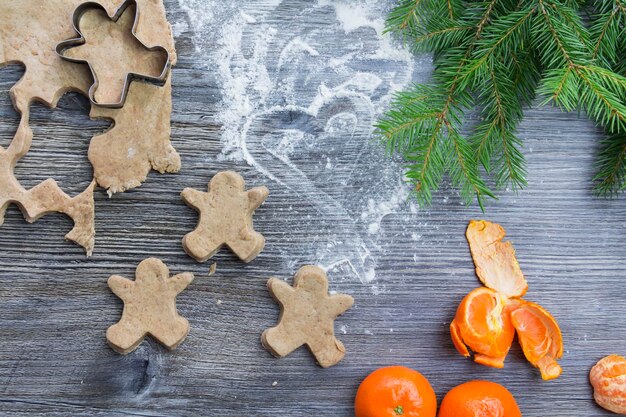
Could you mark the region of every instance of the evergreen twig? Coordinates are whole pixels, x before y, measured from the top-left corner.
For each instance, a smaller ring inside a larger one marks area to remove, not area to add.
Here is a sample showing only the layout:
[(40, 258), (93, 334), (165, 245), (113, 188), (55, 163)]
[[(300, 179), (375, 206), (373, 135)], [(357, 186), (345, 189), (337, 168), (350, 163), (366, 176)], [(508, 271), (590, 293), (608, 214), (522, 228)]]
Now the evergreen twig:
[[(390, 108), (376, 125), (389, 153), (400, 153), (408, 163), (406, 176), (414, 183), (416, 199), (423, 205), (429, 205), (445, 174), (449, 176), (467, 203), (476, 198), (482, 208), (484, 196), (495, 198), (493, 191), (486, 185), (485, 178), (493, 177), (497, 188), (508, 186), (518, 190), (526, 186), (526, 166), (521, 139), (515, 134), (527, 108), (538, 95), (544, 98), (543, 104), (553, 103), (566, 111), (583, 111), (605, 129), (608, 137), (603, 141), (597, 162), (596, 191), (603, 195), (612, 195), (626, 188), (626, 41), (626, 0), (498, 0), (476, 1), (450, 0), (402, 0), (387, 18), (387, 31), (401, 35), (415, 52), (433, 52), (435, 67), (432, 84), (416, 84), (406, 91), (397, 94)], [(481, 119), (466, 138), (461, 133), (467, 111), (479, 110)]]

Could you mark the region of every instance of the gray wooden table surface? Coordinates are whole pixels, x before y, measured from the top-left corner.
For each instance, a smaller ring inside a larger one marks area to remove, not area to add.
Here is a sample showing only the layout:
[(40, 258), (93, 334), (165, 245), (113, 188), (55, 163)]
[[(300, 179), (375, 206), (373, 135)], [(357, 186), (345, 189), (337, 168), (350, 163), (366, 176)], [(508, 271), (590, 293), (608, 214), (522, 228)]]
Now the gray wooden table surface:
[[(489, 203), (484, 216), (477, 207), (463, 207), (456, 192), (445, 186), (427, 211), (407, 201), (400, 163), (386, 159), (372, 139), (370, 127), (389, 101), (390, 93), (412, 81), (427, 81), (432, 67), (428, 56), (412, 57), (381, 34), (382, 18), (391, 4), (374, 0), (355, 2), (292, 0), (167, 0), (166, 4), (175, 32), (180, 60), (173, 73), (174, 97), (172, 141), (184, 160), (180, 175), (151, 174), (144, 186), (109, 199), (100, 189), (96, 197), (97, 244), (92, 258), (86, 258), (81, 248), (62, 240), (72, 221), (60, 215), (47, 216), (33, 225), (26, 224), (16, 207), (11, 208), (0, 231), (0, 415), (48, 415), (350, 416), (357, 383), (375, 368), (396, 363), (413, 367), (429, 378), (440, 400), (451, 387), (471, 379), (488, 379), (504, 384), (516, 396), (525, 417), (609, 415), (593, 403), (587, 372), (598, 359), (610, 353), (626, 354), (626, 199), (604, 200), (593, 197), (590, 181), (600, 132), (586, 119), (547, 108), (530, 108), (520, 130), (528, 162), (528, 188), (519, 194), (504, 190), (499, 201)], [(504, 225), (531, 287), (526, 297), (543, 305), (558, 319), (564, 335), (563, 377), (544, 383), (515, 344), (502, 371), (483, 367), (456, 354), (447, 329), (461, 298), (478, 285), (463, 231), (470, 219), (482, 217)], [(262, 331), (275, 323), (279, 312), (264, 286), (270, 275), (289, 279), (300, 266), (313, 263), (328, 268), (332, 290), (353, 294), (357, 305), (336, 322), (337, 333), (349, 351), (343, 363), (328, 370), (318, 368), (305, 348), (277, 361), (258, 342)], [(200, 265), (184, 254), (179, 240), (196, 225), (197, 214), (183, 204), (178, 195), (184, 187), (204, 188), (212, 175), (226, 168), (243, 173), (249, 185), (268, 185), (272, 195), (254, 217), (257, 229), (267, 237), (267, 247), (258, 259), (246, 266), (225, 250), (216, 255), (217, 274), (208, 277), (209, 263)], [(111, 273), (132, 277), (137, 263), (151, 255), (163, 259), (174, 273), (193, 271), (197, 279), (178, 297), (178, 310), (192, 323), (188, 339), (173, 353), (148, 340), (129, 356), (116, 355), (105, 343), (105, 329), (119, 319), (122, 303), (107, 289), (106, 280)], [(88, 100), (70, 93), (55, 111), (36, 105), (32, 117), (35, 138), (32, 152), (16, 167), (18, 178), (28, 187), (52, 176), (73, 196), (87, 186), (92, 172), (86, 156), (89, 138), (107, 127), (105, 122), (88, 120)], [(7, 89), (22, 75), (19, 67), (0, 69), (0, 143), (8, 144), (19, 120), (11, 107)]]

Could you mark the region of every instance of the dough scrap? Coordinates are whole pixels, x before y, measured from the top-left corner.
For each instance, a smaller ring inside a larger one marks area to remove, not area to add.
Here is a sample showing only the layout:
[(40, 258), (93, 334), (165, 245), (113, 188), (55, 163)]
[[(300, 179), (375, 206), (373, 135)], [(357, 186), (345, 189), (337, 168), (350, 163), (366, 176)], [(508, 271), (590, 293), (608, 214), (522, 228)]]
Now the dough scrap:
[(111, 276), (108, 281), (109, 288), (124, 302), (124, 309), (120, 321), (107, 329), (106, 336), (109, 345), (117, 352), (121, 354), (127, 354), (136, 349), (146, 336), (150, 335), (170, 350), (174, 349), (183, 342), (189, 332), (190, 326), (188, 321), (178, 314), (176, 307), (176, 296), (181, 292), (193, 281), (194, 277), (193, 273), (183, 273), (170, 277), (168, 268), (161, 260), (154, 258), (148, 258), (140, 263), (136, 269), (136, 277), (134, 281), (115, 275)]
[[(181, 160), (179, 155), (170, 143), (170, 116), (172, 108), (171, 97), (171, 79), (163, 87), (137, 82), (131, 84), (124, 107), (118, 109), (93, 106), (90, 115), (94, 119), (110, 119), (115, 121), (114, 127), (99, 135), (94, 136), (89, 147), (88, 156), (94, 170), (94, 175), (99, 185), (106, 189), (110, 196), (139, 186), (144, 182), (151, 170), (166, 173), (178, 172), (181, 167)], [(140, 125), (135, 124), (137, 120), (143, 121)], [(151, 103), (150, 107), (144, 104)]]
[(264, 237), (254, 230), (252, 217), (255, 211), (265, 200), (269, 194), (269, 190), (265, 187), (258, 187), (245, 191), (245, 181), (238, 173), (230, 171), (223, 171), (215, 175), (210, 182), (208, 192), (203, 192), (190, 188), (185, 189), (181, 194), (183, 201), (200, 213), (199, 223), (195, 230), (187, 234), (183, 239), (183, 246), (186, 252), (199, 262), (205, 262), (215, 254), (225, 244), (242, 260), (247, 263), (251, 261), (258, 256), (264, 247), (265, 241)]
[(260, 338), (264, 347), (274, 355), (278, 357), (286, 356), (303, 345), (307, 345), (319, 364), (325, 368), (335, 365), (342, 360), (345, 354), (345, 346), (334, 336), (334, 320), (353, 306), (354, 300), (351, 296), (343, 294), (328, 295), (328, 281), (326, 273), (321, 268), (314, 266), (304, 266), (295, 274), (293, 287), (278, 278), (271, 278), (267, 284), (270, 293), (281, 306), (281, 311), (278, 325), (265, 331)]
[[(20, 63), (25, 66), (25, 74), (10, 90), (14, 106), (21, 116), (20, 125), (8, 149), (0, 148), (0, 172), (3, 188), (0, 192), (0, 224), (8, 204), (14, 203), (21, 208), (27, 221), (34, 221), (48, 213), (58, 211), (72, 217), (76, 226), (66, 237), (85, 247), (88, 254), (92, 252), (94, 235), (93, 214), (93, 184), (77, 197), (71, 198), (64, 193), (53, 180), (47, 180), (27, 192), (13, 175), (13, 167), (29, 151), (33, 136), (29, 124), (30, 107), (33, 101), (39, 101), (54, 109), (65, 92), (75, 91), (87, 95), (93, 79), (88, 67), (65, 61), (56, 54), (56, 44), (75, 36), (71, 18), (74, 11), (85, 0), (0, 0), (0, 68), (6, 65)], [(177, 172), (180, 168), (180, 158), (170, 143), (171, 85), (170, 81), (162, 88), (143, 83), (134, 83), (128, 94), (129, 106), (119, 109), (103, 109), (92, 105), (91, 117), (110, 118), (115, 125), (109, 131), (95, 137), (90, 146), (90, 160), (93, 166), (95, 182), (107, 189), (110, 194), (139, 186), (152, 168), (160, 172)], [(162, 0), (136, 0), (142, 17), (136, 29), (136, 37), (148, 47), (163, 45), (169, 53), (173, 65), (176, 61), (174, 40)], [(112, 15), (124, 0), (99, 0), (103, 7)], [(112, 151), (104, 157), (103, 146)], [(137, 120), (147, 121), (138, 125)]]
[(48, 179), (29, 190), (21, 186), (14, 174), (14, 169), (17, 161), (23, 157), (30, 148), (32, 133), (22, 120), (17, 134), (7, 149), (0, 148), (0, 225), (4, 223), (5, 213), (10, 204), (16, 204), (20, 209), (26, 221), (32, 223), (47, 214), (58, 212), (65, 214), (74, 220), (74, 228), (64, 237), (85, 248), (87, 255), (91, 255), (93, 250), (95, 237), (94, 220), (95, 211), (93, 193), (95, 186), (95, 180), (90, 184), (85, 191), (72, 198), (62, 191), (54, 179)]

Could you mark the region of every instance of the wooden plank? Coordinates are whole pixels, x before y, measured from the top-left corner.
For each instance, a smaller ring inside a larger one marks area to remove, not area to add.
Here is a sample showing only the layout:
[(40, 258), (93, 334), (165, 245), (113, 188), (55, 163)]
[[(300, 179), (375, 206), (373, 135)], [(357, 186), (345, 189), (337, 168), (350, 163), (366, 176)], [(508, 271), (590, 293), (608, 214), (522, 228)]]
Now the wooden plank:
[[(375, 56), (387, 50), (372, 27), (345, 28), (337, 17), (337, 7), (303, 1), (216, 2), (171, 0), (166, 3), (176, 30), (180, 62), (174, 73), (173, 143), (182, 155), (183, 169), (179, 175), (151, 174), (145, 186), (110, 199), (100, 190), (97, 195), (97, 241), (93, 258), (85, 258), (80, 248), (62, 240), (72, 223), (60, 215), (46, 217), (31, 226), (25, 223), (17, 209), (11, 208), (0, 231), (0, 412), (9, 415), (160, 415), (351, 416), (353, 395), (360, 380), (377, 367), (399, 363), (417, 369), (429, 378), (440, 399), (453, 386), (477, 377), (503, 383), (515, 394), (525, 417), (610, 415), (593, 404), (587, 371), (603, 355), (626, 352), (626, 205), (623, 198), (610, 201), (593, 197), (590, 182), (600, 132), (583, 118), (549, 109), (530, 109), (520, 130), (528, 161), (529, 187), (518, 195), (507, 191), (482, 214), (477, 207), (462, 207), (455, 192), (446, 187), (438, 194), (431, 209), (417, 211), (403, 201), (400, 164), (386, 160), (377, 144), (371, 143), (370, 128), (394, 82), (403, 83), (401, 60)], [(505, 225), (531, 287), (526, 298), (541, 303), (557, 317), (565, 336), (564, 375), (556, 381), (544, 382), (514, 346), (503, 371), (480, 367), (456, 354), (447, 328), (463, 295), (478, 285), (463, 232), (469, 219), (483, 217)], [(304, 348), (279, 361), (269, 355), (258, 342), (262, 330), (274, 324), (279, 311), (264, 287), (268, 276), (288, 278), (305, 263), (338, 264), (329, 270), (333, 290), (353, 294), (357, 305), (337, 322), (339, 336), (349, 351), (344, 361), (333, 369), (319, 369)], [(197, 264), (183, 253), (179, 240), (196, 225), (197, 215), (183, 204), (178, 194), (185, 187), (204, 188), (212, 175), (223, 168), (239, 170), (250, 184), (267, 185), (273, 193), (255, 217), (256, 227), (267, 237), (267, 249), (250, 265), (241, 264), (225, 250), (216, 256), (218, 274), (208, 278), (209, 264)], [(107, 276), (114, 273), (131, 277), (138, 262), (151, 255), (163, 259), (174, 273), (192, 271), (198, 278), (179, 298), (179, 309), (193, 327), (187, 340), (173, 353), (149, 340), (130, 356), (121, 357), (106, 346), (104, 332), (119, 316), (122, 304), (106, 287)], [(37, 105), (32, 116), (35, 139), (32, 152), (17, 166), (18, 177), (29, 187), (51, 175), (74, 195), (85, 187), (92, 172), (85, 155), (90, 137), (107, 125), (87, 118), (88, 101), (68, 94), (55, 112)], [(247, 146), (257, 165), (221, 158), (224, 115), (237, 115), (229, 105), (225, 60), (239, 83), (247, 70), (252, 82), (242, 90), (251, 103)], [(0, 70), (0, 143), (7, 145), (18, 123), (6, 91), (21, 76), (18, 68)], [(241, 31), (240, 53), (228, 57), (223, 31), (230, 27)], [(426, 80), (430, 70), (428, 58), (418, 56), (409, 70), (412, 80)], [(324, 103), (316, 115), (311, 106), (324, 90), (331, 93), (351, 79), (353, 83)], [(264, 97), (253, 85), (265, 70), (271, 87)], [(256, 60), (263, 35), (272, 34), (265, 56)], [(295, 38), (315, 50), (289, 56), (289, 48), (304, 47)], [(373, 268), (375, 280), (364, 283), (351, 270), (348, 260), (364, 279)], [(361, 2), (362, 7), (377, 11), (375, 2)]]

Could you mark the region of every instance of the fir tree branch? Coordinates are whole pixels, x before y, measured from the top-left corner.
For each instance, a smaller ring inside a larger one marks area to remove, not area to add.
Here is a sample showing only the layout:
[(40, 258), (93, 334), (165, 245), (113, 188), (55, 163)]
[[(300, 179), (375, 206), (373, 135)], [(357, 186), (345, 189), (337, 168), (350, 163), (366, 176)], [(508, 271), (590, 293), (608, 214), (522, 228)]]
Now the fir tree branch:
[(477, 150), (477, 155), (487, 172), (492, 172), (490, 162), (495, 156), (496, 160), (496, 182), (499, 187), (510, 184), (516, 189), (526, 186), (525, 174), (526, 176), (525, 158), (519, 149), (521, 142), (514, 133), (523, 116), (521, 104), (517, 97), (514, 84), (500, 73), (509, 69), (501, 65), (490, 70), (490, 79), (479, 98), (483, 107), (483, 116), (484, 122), (475, 128), (475, 134), (471, 140)]
[(596, 40), (593, 46), (592, 58), (604, 57), (607, 61), (607, 63), (616, 62), (615, 49), (606, 44), (607, 39), (614, 38), (615, 33), (610, 34), (609, 32), (619, 31), (620, 21), (619, 22), (621, 16), (618, 7), (614, 7), (612, 11), (599, 15), (598, 21), (596, 23), (591, 29), (594, 33)]
[(475, 194), (478, 204), (484, 212), (484, 196), (496, 198), (483, 181), (478, 172), (478, 167), (476, 163), (473, 149), (468, 141), (455, 131), (451, 131), (450, 136), (453, 142), (454, 152), (459, 163), (451, 166), (450, 175), (454, 184), (461, 187), (461, 195), (468, 203)]
[[(413, 50), (434, 52), (435, 68), (432, 85), (416, 85), (408, 91), (396, 95), (390, 109), (376, 125), (389, 153), (401, 153), (409, 164), (406, 175), (415, 183), (415, 196), (421, 204), (429, 204), (444, 175), (448, 174), (466, 202), (476, 197), (482, 208), (484, 196), (494, 197), (483, 179), (479, 164), (483, 166), (487, 175), (494, 176), (498, 187), (510, 185), (516, 190), (526, 186), (526, 164), (516, 130), (523, 117), (523, 107), (529, 105), (539, 93), (566, 111), (583, 110), (609, 133), (598, 160), (598, 173), (595, 179), (599, 193), (609, 194), (626, 188), (626, 42), (620, 41), (626, 34), (626, 0), (492, 0), (476, 2), (457, 0), (403, 0), (388, 16), (387, 29), (411, 38)], [(466, 140), (460, 133), (467, 111), (475, 107), (480, 111), (481, 119)], [(586, 20), (580, 16), (588, 10)]]
[[(508, 46), (507, 42), (514, 36), (524, 37), (525, 39), (529, 28), (524, 26), (528, 23), (535, 12), (535, 7), (531, 7), (524, 10), (512, 13), (505, 17), (500, 19), (492, 24), (490, 32), (481, 40), (477, 42), (476, 49), (472, 54), (474, 58), (473, 62), (463, 70), (462, 74), (459, 78), (465, 84), (476, 78), (480, 79), (484, 78), (484, 72), (489, 70), (490, 58), (497, 59), (503, 55), (510, 55), (516, 51), (507, 50), (499, 51), (502, 45)], [(494, 55), (499, 55), (495, 58)]]
[(468, 32), (472, 30), (472, 26), (460, 26), (456, 27), (446, 27), (436, 30), (427, 32), (416, 37), (414, 41), (414, 51), (417, 52), (441, 49), (445, 49), (454, 46), (458, 46), (466, 36)]
[(390, 12), (387, 18), (386, 23), (385, 33), (392, 32), (403, 35), (411, 35), (427, 18), (433, 14), (437, 1), (435, 0), (402, 0), (399, 5)]
[(614, 92), (606, 88), (602, 84), (602, 80), (597, 78), (596, 67), (578, 67), (576, 72), (584, 82), (585, 87), (581, 92), (581, 100), (587, 112), (611, 132), (616, 132), (622, 130), (626, 130), (626, 106)]
[(518, 98), (522, 106), (530, 106), (536, 97), (536, 92), (541, 76), (541, 71), (538, 60), (533, 50), (524, 50), (517, 53), (511, 53), (512, 70), (510, 75)]
[[(438, 188), (443, 172), (447, 170), (455, 184), (460, 185), (462, 198), (468, 203), (474, 195), (482, 208), (483, 204), (483, 196), (495, 197), (485, 184), (479, 173), (477, 159), (473, 152), (468, 152), (467, 142), (458, 132), (461, 107), (469, 107), (471, 102), (470, 96), (459, 91), (457, 81), (462, 67), (471, 53), (468, 49), (461, 58), (447, 57), (459, 61), (459, 68), (451, 81), (441, 93), (441, 100), (436, 116), (428, 122), (418, 116), (411, 119), (410, 115), (415, 108), (411, 109), (410, 104), (402, 100), (411, 97), (401, 97), (392, 104), (392, 110), (378, 123), (377, 128), (387, 142), (387, 149), (402, 149), (405, 158), (414, 162), (409, 168), (407, 176), (415, 182), (415, 192), (419, 201), (424, 204), (430, 204), (432, 197), (432, 191)], [(473, 41), (478, 39), (498, 0), (491, 0), (481, 17), (473, 35)], [(448, 156), (449, 160), (445, 162), (434, 159), (438, 154), (436, 150), (444, 151)], [(399, 117), (397, 108), (404, 108), (409, 110)], [(424, 141), (424, 136), (428, 137), (425, 144), (419, 142), (420, 137)], [(423, 153), (415, 152), (418, 148)]]
[(594, 179), (596, 182), (596, 192), (602, 196), (612, 196), (623, 190), (626, 186), (626, 133), (621, 133), (610, 136), (602, 141), (597, 163), (598, 171)]

